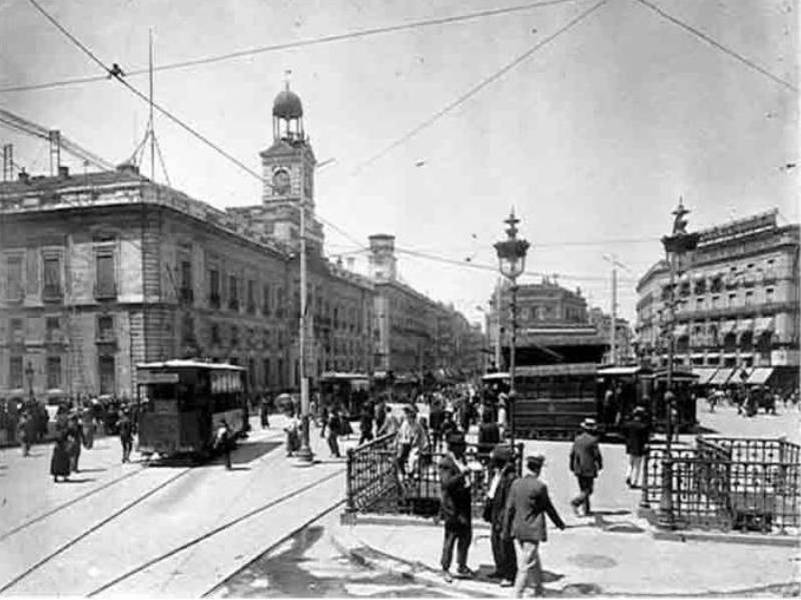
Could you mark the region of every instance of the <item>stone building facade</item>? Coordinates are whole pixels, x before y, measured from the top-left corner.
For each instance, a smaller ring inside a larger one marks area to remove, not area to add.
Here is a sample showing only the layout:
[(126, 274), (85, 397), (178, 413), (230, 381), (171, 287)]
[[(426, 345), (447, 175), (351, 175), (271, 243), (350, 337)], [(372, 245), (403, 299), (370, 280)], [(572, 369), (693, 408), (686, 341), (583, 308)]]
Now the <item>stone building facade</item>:
[[(726, 368), (778, 367), (783, 371), (797, 375), (799, 364), (799, 225), (778, 225), (776, 210), (701, 231), (698, 248), (686, 258), (675, 286), (675, 319), (673, 323), (676, 363), (691, 367)], [(659, 261), (638, 281), (637, 328), (639, 351), (643, 359), (653, 364), (667, 365), (667, 329), (670, 325), (670, 301), (669, 271), (666, 261)]]
[(21, 172), (18, 181), (0, 183), (0, 397), (60, 397), (78, 394), (135, 395), (135, 364), (177, 357), (199, 357), (246, 366), (252, 390), (281, 391), (299, 386), (300, 268), (301, 206), (304, 212), (307, 267), (306, 372), (313, 380), (329, 370), (371, 373), (376, 370), (418, 371), (435, 366), (438, 340), (447, 336), (449, 363), (457, 364), (464, 318), (398, 281), (394, 276), (394, 256), (380, 264), (393, 267), (392, 278), (375, 269), (371, 280), (325, 258), (323, 228), (315, 214), (314, 175), (316, 159), (303, 129), (301, 100), (287, 88), (277, 96), (273, 105), (273, 141), (260, 155), (265, 181), (261, 204), (221, 210), (143, 177), (134, 165), (122, 165), (114, 171), (73, 175), (63, 166), (56, 177), (31, 177)]

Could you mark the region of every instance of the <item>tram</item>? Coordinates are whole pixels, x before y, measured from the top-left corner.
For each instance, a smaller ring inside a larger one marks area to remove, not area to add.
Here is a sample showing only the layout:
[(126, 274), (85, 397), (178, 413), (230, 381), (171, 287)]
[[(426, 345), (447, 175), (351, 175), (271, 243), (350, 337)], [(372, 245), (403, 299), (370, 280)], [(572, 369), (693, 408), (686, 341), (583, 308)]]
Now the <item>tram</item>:
[[(516, 398), (513, 404), (515, 432), (518, 436), (539, 439), (571, 439), (586, 417), (597, 420), (601, 434), (609, 438), (617, 437), (621, 431), (621, 425), (629, 418), (636, 405), (644, 408), (654, 430), (665, 431), (667, 422), (667, 408), (663, 398), (667, 387), (667, 373), (637, 366), (622, 366), (604, 367), (595, 363), (566, 364), (517, 367), (515, 379)], [(671, 376), (675, 398), (676, 414), (672, 425), (685, 433), (697, 424), (695, 398), (692, 392), (697, 377), (687, 370), (675, 369)], [(493, 379), (504, 381), (503, 374), (494, 374)]]
[(186, 360), (168, 360), (168, 361), (137, 364), (137, 392), (139, 415), (139, 451), (146, 456), (155, 453), (164, 456), (188, 454), (207, 458), (212, 452), (216, 430), (224, 418), (231, 430), (233, 439), (244, 436), (249, 428), (245, 369), (234, 365)]
[(328, 372), (322, 374), (319, 380), (320, 389), (323, 406), (343, 410), (353, 419), (358, 418), (364, 403), (369, 399), (369, 379), (367, 375), (362, 373)]

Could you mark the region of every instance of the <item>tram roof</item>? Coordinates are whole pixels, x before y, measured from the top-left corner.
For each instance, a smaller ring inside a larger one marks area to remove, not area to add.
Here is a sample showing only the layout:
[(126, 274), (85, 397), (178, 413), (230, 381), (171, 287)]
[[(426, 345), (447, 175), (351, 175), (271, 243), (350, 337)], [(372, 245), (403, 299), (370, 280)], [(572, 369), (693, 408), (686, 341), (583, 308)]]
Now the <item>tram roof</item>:
[(323, 379), (356, 380), (362, 379), (366, 380), (370, 377), (365, 373), (347, 372), (324, 372), (320, 378)]
[(152, 362), (148, 363), (137, 363), (137, 368), (152, 369), (166, 369), (187, 368), (244, 371), (244, 367), (237, 365), (233, 365), (226, 363), (216, 363), (193, 360), (185, 359), (172, 359), (172, 360)]
[(628, 366), (611, 366), (598, 369), (597, 374), (600, 376), (633, 375), (638, 374), (649, 374), (653, 371), (649, 369), (638, 365), (630, 365)]

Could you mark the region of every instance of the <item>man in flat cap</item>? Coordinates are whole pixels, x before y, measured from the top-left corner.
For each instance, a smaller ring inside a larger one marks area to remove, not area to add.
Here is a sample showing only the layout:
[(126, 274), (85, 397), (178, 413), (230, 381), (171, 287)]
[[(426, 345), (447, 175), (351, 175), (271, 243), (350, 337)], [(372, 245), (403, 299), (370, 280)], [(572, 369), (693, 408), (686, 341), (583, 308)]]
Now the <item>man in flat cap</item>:
[(579, 485), (580, 493), (570, 501), (576, 515), (580, 516), (579, 508), (583, 505), (585, 516), (591, 514), (590, 503), (590, 497), (593, 491), (594, 481), (603, 466), (597, 435), (597, 427), (595, 419), (587, 418), (581, 424), (581, 431), (574, 440), (570, 455), (570, 468), (576, 477)]
[(559, 529), (565, 529), (565, 524), (551, 502), (546, 485), (539, 477), (545, 458), (540, 453), (528, 457), (526, 464), (527, 472), (523, 477), (515, 480), (511, 487), (507, 501), (503, 537), (514, 539), (517, 563), (517, 573), (514, 584), (515, 597), (522, 597), (529, 579), (533, 580), (535, 595), (540, 596), (544, 595), (541, 564), (538, 549), (539, 543), (547, 541), (546, 514)]
[(468, 552), (472, 537), (471, 492), (468, 466), (465, 460), (466, 443), (462, 433), (454, 432), (447, 437), (448, 451), (439, 462), (439, 472), (441, 488), (441, 516), (444, 527), (444, 538), (441, 559), (442, 574), (446, 582), (453, 581), (450, 572), (454, 543), (457, 547), (457, 561), (458, 565), (457, 576), (464, 578), (472, 577), (473, 573), (467, 566)]

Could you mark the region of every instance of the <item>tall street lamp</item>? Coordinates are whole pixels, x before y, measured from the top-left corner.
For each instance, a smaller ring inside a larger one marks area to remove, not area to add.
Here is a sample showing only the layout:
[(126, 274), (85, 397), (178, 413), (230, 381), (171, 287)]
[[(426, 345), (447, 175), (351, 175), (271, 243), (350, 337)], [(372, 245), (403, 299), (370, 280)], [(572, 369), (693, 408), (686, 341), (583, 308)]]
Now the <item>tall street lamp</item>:
[(667, 439), (662, 474), (662, 491), (658, 526), (667, 529), (675, 529), (672, 495), (672, 444), (673, 428), (672, 411), (676, 398), (673, 389), (673, 376), (675, 345), (675, 321), (676, 303), (675, 282), (677, 273), (683, 270), (682, 259), (684, 255), (698, 247), (699, 234), (686, 232), (687, 221), (684, 217), (691, 212), (684, 207), (681, 197), (677, 208), (673, 211), (674, 221), (672, 234), (662, 238), (669, 269), (669, 314), (666, 333), (668, 354), (666, 390), (664, 396), (664, 403), (666, 414), (666, 429)]
[[(509, 371), (510, 379), (509, 405), (508, 410), (510, 417), (510, 441), (513, 448), (515, 444), (515, 398), (516, 394), (515, 381), (515, 359), (517, 324), (517, 287), (516, 280), (525, 271), (525, 258), (530, 245), (528, 241), (517, 238), (517, 224), (521, 221), (516, 218), (512, 209), (508, 219), (503, 221), (510, 226), (506, 229), (507, 240), (495, 243), (494, 247), (498, 255), (500, 273), (511, 281), (511, 325), (512, 335), (510, 349)], [(499, 318), (501, 308), (499, 304), (498, 308)]]

